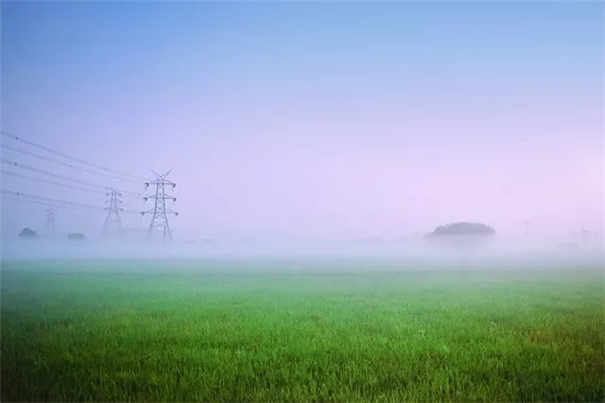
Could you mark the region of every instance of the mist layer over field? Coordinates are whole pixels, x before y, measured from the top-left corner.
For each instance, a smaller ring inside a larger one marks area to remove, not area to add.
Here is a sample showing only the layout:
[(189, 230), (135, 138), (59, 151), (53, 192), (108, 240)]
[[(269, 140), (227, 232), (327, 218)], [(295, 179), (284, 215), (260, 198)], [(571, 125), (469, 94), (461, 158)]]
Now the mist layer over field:
[(541, 261), (528, 266), (520, 264), (462, 265), (382, 259), (219, 258), (205, 259), (4, 261), (2, 267), (2, 401), (390, 401), (602, 401), (605, 390), (605, 332), (603, 272), (599, 264), (552, 265)]
[(0, 254), (4, 260), (55, 259), (121, 259), (185, 258), (232, 257), (289, 257), (312, 258), (330, 257), (353, 258), (391, 258), (400, 260), (417, 259), (449, 262), (461, 260), (468, 261), (522, 261), (547, 260), (553, 262), (591, 261), (595, 263), (603, 263), (604, 239), (596, 239), (587, 247), (570, 250), (561, 247), (561, 238), (556, 236), (539, 238), (538, 237), (498, 237), (486, 245), (479, 247), (453, 247), (432, 245), (421, 237), (402, 239), (379, 239), (338, 240), (290, 239), (204, 240), (196, 242), (174, 242), (163, 245), (160, 238), (147, 242), (143, 239), (117, 238), (84, 240), (80, 242), (49, 238), (29, 240), (5, 239), (0, 246)]

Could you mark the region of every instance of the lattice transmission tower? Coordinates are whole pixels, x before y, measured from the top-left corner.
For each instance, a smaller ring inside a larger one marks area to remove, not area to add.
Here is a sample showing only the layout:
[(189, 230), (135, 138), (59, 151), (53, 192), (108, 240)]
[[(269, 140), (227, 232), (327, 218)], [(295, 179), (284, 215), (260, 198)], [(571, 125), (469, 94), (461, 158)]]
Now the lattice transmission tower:
[(120, 207), (122, 194), (116, 189), (110, 189), (112, 190), (105, 195), (111, 197), (105, 202), (110, 205), (104, 209), (108, 211), (106, 219), (104, 223), (102, 234), (105, 235), (109, 235), (110, 233), (123, 234), (124, 230), (120, 216), (120, 212), (124, 209)]
[(55, 234), (56, 232), (56, 225), (57, 217), (56, 210), (54, 206), (51, 205), (47, 207), (46, 212), (46, 227), (47, 231), (51, 234)]
[(147, 235), (148, 242), (151, 238), (155, 228), (161, 228), (163, 235), (163, 244), (172, 241), (172, 236), (169, 224), (168, 215), (171, 214), (178, 216), (179, 213), (170, 209), (166, 208), (166, 200), (176, 201), (176, 197), (173, 196), (166, 193), (166, 187), (172, 187), (173, 190), (176, 186), (175, 182), (167, 181), (166, 177), (169, 175), (170, 171), (160, 175), (153, 171), (152, 171), (156, 179), (145, 183), (146, 188), (151, 185), (155, 185), (155, 194), (153, 195), (144, 197), (143, 200), (146, 201), (150, 199), (154, 199), (154, 208), (141, 212), (142, 217), (146, 214), (152, 214), (152, 218)]

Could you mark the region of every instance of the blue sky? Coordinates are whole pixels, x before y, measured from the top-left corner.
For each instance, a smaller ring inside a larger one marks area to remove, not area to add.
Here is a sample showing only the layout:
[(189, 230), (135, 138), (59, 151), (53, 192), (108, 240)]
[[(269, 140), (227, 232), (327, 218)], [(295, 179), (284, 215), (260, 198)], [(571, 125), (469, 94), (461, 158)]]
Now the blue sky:
[[(596, 226), (603, 222), (603, 3), (559, 2), (442, 3), (390, 2), (314, 3), (124, 2), (2, 2), (2, 128), (42, 144), (123, 171), (148, 177), (149, 169), (172, 170), (171, 179), (178, 183), (180, 220), (174, 227), (189, 236), (250, 236), (268, 234), (299, 236), (388, 236), (425, 231), (444, 222), (463, 220), (485, 221), (505, 232), (523, 231), (522, 221), (531, 217), (539, 231), (561, 233), (583, 225)], [(91, 203), (99, 202), (94, 197), (2, 177), (3, 187)], [(33, 227), (42, 219), (35, 205), (26, 206), (3, 199), (3, 222), (13, 230), (22, 223), (7, 219), (4, 212), (29, 209)], [(93, 231), (104, 218), (65, 213), (65, 225)], [(128, 218), (130, 226), (144, 226), (146, 221)]]

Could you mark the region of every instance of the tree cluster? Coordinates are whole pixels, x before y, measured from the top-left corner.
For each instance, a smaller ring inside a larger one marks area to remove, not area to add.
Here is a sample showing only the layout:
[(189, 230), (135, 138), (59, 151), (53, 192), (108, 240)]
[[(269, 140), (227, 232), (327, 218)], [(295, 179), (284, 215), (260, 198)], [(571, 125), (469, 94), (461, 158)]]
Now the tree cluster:
[(434, 231), (426, 236), (454, 236), (458, 235), (471, 236), (490, 236), (495, 235), (495, 230), (491, 226), (479, 223), (463, 222), (459, 222), (457, 223), (453, 223), (436, 227)]
[(495, 231), (491, 226), (479, 223), (465, 222), (458, 222), (436, 227), (434, 231), (424, 236), (432, 244), (460, 249), (474, 248), (482, 246), (495, 236)]
[(32, 239), (39, 238), (39, 235), (34, 231), (29, 228), (24, 228), (19, 234), (18, 236), (22, 239)]

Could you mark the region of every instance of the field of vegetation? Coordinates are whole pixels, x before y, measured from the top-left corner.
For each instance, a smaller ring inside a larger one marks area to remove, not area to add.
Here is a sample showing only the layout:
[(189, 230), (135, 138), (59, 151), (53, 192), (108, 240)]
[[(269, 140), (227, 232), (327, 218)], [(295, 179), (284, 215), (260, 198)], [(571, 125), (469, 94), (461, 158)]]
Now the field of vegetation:
[(510, 402), (605, 401), (605, 298), (602, 267), (512, 269), (506, 268), (456, 270), (404, 265), (384, 267), (378, 262), (359, 267), (353, 262), (343, 265), (315, 262), (310, 269), (304, 262), (121, 262), (3, 262), (1, 276), (1, 401), (112, 401), (165, 402), (174, 401), (239, 402), (283, 401), (462, 402), (487, 401)]

